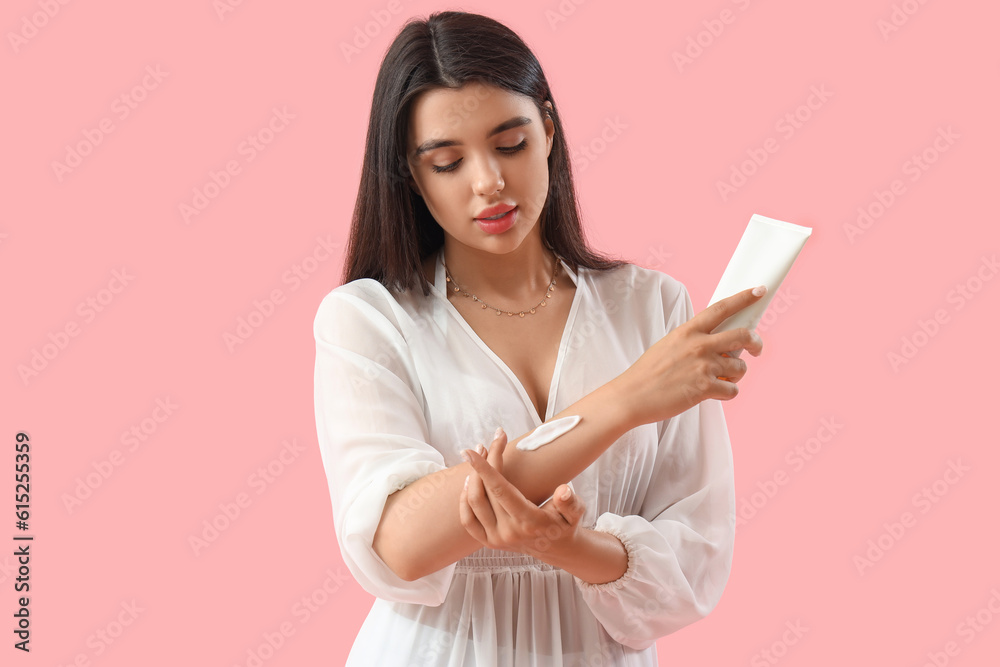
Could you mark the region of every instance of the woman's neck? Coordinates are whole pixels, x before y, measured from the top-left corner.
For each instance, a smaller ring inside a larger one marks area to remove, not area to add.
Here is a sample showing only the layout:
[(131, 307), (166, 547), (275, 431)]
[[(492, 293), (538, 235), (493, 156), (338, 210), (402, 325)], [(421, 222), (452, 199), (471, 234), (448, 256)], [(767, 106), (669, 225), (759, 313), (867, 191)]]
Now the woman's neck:
[(529, 236), (516, 250), (502, 254), (446, 243), (443, 249), (445, 263), (453, 281), (464, 290), (492, 303), (490, 299), (514, 307), (543, 295), (551, 282), (557, 260), (551, 251), (542, 247), (540, 242), (532, 242)]

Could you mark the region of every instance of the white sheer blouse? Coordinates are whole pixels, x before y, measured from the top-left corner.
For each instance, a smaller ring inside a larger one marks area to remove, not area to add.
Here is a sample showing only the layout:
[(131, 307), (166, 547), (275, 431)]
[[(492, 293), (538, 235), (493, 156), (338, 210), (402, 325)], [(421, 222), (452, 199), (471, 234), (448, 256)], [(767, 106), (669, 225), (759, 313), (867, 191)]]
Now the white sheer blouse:
[[(628, 551), (628, 569), (619, 580), (595, 585), (525, 554), (485, 548), (412, 583), (397, 577), (371, 548), (387, 495), (426, 475), (461, 463), (460, 450), (482, 442), (488, 444), (497, 425), (503, 425), (511, 441), (543, 423), (515, 374), (484, 343), (444, 295), (444, 269), (438, 257), (434, 288), (427, 298), (417, 289), (395, 294), (373, 279), (362, 279), (334, 288), (321, 302), (313, 325), (316, 343), (315, 408), (319, 446), (331, 497), (334, 527), (343, 560), (360, 585), (376, 599), (354, 643), (347, 666), (416, 666), (483, 667), (657, 665), (656, 640), (704, 617), (718, 604), (729, 576), (735, 532), (735, 501), (732, 452), (721, 402), (709, 399), (673, 418), (631, 429), (571, 483), (588, 508), (579, 525), (617, 535)], [(561, 275), (577, 284), (551, 382), (545, 421), (625, 370), (651, 345), (695, 314), (685, 285), (664, 273), (632, 265), (605, 272), (582, 268), (575, 273), (565, 261)]]

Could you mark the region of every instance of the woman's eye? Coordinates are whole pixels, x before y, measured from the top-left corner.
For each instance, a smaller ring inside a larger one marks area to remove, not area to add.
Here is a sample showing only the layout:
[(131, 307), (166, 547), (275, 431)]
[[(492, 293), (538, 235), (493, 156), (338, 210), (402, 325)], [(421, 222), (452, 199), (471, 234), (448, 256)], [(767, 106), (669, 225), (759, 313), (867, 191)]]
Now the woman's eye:
[(501, 147), (497, 148), (502, 152), (508, 153), (515, 153), (520, 151), (526, 148), (527, 140), (525, 139), (515, 146), (509, 147)]
[(435, 173), (439, 173), (451, 171), (455, 169), (460, 161), (459, 160), (443, 167), (435, 165), (430, 166)]
[[(519, 152), (525, 149), (527, 145), (527, 140), (525, 139), (515, 146), (505, 147), (498, 147), (497, 150), (508, 155)], [(432, 171), (436, 173), (450, 172), (457, 168), (462, 159), (460, 159), (448, 165), (443, 166), (431, 165)]]

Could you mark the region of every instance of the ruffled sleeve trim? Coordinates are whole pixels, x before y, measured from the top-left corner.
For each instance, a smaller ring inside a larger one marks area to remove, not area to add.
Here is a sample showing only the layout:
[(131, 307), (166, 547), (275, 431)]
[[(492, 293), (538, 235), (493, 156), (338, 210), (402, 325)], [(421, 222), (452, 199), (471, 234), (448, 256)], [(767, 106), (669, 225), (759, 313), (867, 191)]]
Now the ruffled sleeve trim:
[(573, 577), (582, 590), (595, 593), (609, 592), (615, 589), (620, 589), (628, 585), (635, 575), (637, 564), (636, 551), (638, 547), (637, 543), (633, 541), (627, 533), (614, 525), (602, 524), (599, 520), (592, 530), (608, 533), (620, 539), (626, 550), (628, 559), (627, 569), (624, 574), (617, 579), (609, 582), (599, 583), (588, 582), (575, 576)]

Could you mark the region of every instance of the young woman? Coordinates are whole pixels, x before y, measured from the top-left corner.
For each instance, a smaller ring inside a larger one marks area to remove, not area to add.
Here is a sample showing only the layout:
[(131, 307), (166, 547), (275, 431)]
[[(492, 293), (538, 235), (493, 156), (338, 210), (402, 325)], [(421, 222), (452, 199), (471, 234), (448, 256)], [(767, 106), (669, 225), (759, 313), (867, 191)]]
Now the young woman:
[[(376, 81), (361, 179), (341, 284), (322, 300), (313, 326), (316, 343), (315, 404), (318, 434), (341, 555), (360, 585), (377, 598), (353, 645), (348, 666), (657, 665), (655, 640), (706, 616), (719, 601), (729, 574), (736, 526), (732, 454), (721, 401), (732, 398), (748, 367), (726, 351), (762, 352), (762, 340), (746, 328), (710, 334), (725, 318), (760, 299), (748, 289), (696, 314), (684, 284), (663, 273), (597, 255), (584, 242), (559, 112), (539, 63), (515, 32), (484, 16), (448, 11), (403, 26), (384, 58)], [(538, 447), (519, 448), (551, 425), (569, 428)]]

